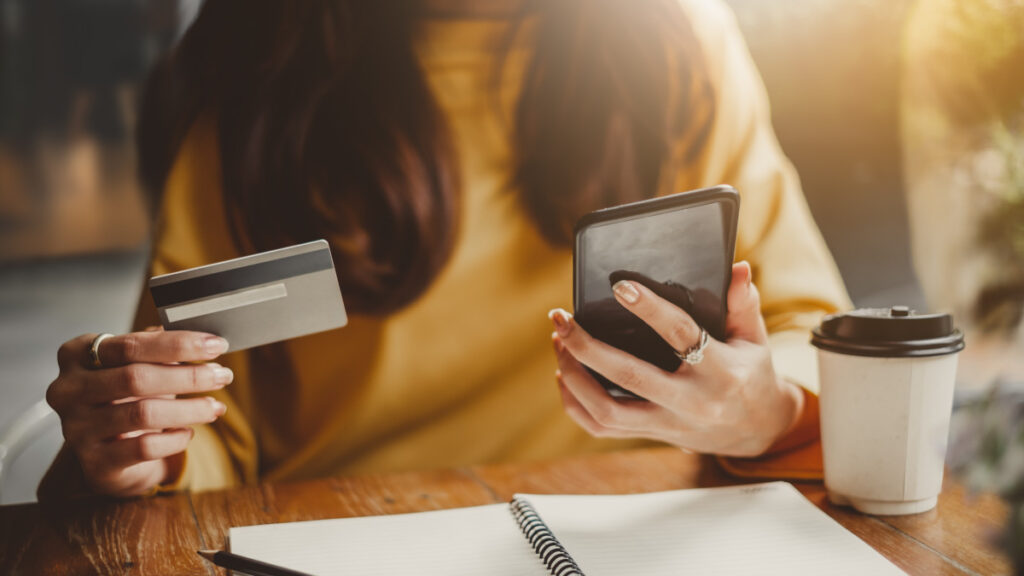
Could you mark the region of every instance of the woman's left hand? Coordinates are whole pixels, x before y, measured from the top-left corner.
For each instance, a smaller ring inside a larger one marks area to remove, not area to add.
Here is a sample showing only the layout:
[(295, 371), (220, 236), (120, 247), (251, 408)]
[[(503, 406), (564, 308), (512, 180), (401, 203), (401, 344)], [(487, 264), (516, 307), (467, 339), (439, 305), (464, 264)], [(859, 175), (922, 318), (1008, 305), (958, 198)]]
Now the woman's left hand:
[[(684, 362), (675, 372), (668, 372), (590, 336), (561, 308), (549, 313), (556, 329), (553, 339), (559, 367), (557, 377), (565, 410), (580, 426), (596, 437), (641, 437), (663, 441), (688, 450), (730, 456), (750, 457), (762, 454), (791, 428), (803, 409), (804, 396), (796, 385), (775, 375), (757, 289), (752, 283), (749, 263), (734, 263), (728, 296), (727, 339), (723, 343), (710, 337), (701, 363), (691, 365)], [(684, 353), (698, 342), (700, 328), (686, 312), (636, 282), (622, 281), (614, 286), (617, 301), (659, 333), (674, 349)], [(646, 400), (612, 398), (584, 367), (585, 365)]]

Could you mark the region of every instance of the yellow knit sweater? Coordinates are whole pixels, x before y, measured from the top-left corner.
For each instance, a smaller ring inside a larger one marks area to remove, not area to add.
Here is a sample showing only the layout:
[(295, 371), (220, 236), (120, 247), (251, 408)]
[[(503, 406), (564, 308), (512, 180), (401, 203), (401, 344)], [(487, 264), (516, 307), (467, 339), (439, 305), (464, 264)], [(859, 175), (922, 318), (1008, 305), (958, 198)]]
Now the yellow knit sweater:
[[(386, 318), (352, 316), (347, 327), (282, 343), (272, 355), (266, 347), (230, 354), (221, 361), (235, 371), (235, 383), (214, 395), (229, 407), (221, 421), (197, 428), (181, 478), (172, 487), (207, 489), (260, 480), (298, 479), (338, 473), (392, 471), (556, 457), (628, 446), (630, 442), (592, 439), (563, 413), (554, 377), (555, 362), (546, 312), (554, 306), (571, 308), (571, 251), (546, 245), (506, 187), (512, 160), (508, 127), (489, 90), (497, 54), (493, 41), (510, 23), (498, 19), (443, 19), (424, 21), (417, 44), (419, 58), (456, 141), (462, 183), (460, 234), (452, 257), (432, 286), (412, 305)], [(805, 204), (795, 172), (779, 148), (772, 130), (765, 91), (730, 12), (721, 4), (705, 0), (681, 0), (700, 41), (714, 87), (716, 117), (709, 140), (696, 165), (677, 177), (676, 191), (724, 183), (733, 184), (743, 195), (736, 258), (750, 260), (761, 294), (777, 372), (816, 391), (815, 363), (807, 332), (825, 314), (847, 306), (848, 300), (836, 269)], [(236, 257), (222, 211), (220, 169), (214, 125), (208, 118), (192, 127), (170, 174), (154, 244), (150, 274), (160, 274)], [(143, 297), (136, 325), (158, 324), (151, 303)], [(500, 100), (510, 107), (519, 89), (515, 81), (505, 81)], [(511, 63), (524, 62), (525, 47), (513, 49)]]

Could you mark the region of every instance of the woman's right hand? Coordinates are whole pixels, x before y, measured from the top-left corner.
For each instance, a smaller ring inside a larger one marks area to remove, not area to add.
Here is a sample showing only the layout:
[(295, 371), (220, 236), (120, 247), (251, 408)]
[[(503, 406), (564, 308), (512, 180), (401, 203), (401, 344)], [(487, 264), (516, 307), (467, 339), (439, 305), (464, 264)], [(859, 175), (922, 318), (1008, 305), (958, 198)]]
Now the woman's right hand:
[(60, 416), (66, 445), (77, 456), (88, 485), (98, 493), (123, 497), (145, 494), (161, 483), (176, 477), (184, 462), (184, 452), (194, 433), (190, 426), (212, 422), (225, 413), (226, 406), (210, 397), (176, 398), (179, 394), (205, 393), (222, 388), (234, 379), (231, 370), (210, 361), (224, 353), (229, 345), (223, 338), (198, 332), (154, 330), (107, 337), (97, 349), (102, 368), (92, 367), (90, 348), (96, 334), (83, 335), (62, 344), (58, 353), (59, 375), (48, 388), (46, 400)]

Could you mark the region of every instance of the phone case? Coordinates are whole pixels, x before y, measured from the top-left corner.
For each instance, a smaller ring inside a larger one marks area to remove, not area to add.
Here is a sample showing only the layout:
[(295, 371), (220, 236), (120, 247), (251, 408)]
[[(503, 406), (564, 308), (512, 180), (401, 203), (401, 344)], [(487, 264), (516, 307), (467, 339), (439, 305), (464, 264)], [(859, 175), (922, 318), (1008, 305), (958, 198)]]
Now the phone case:
[[(711, 298), (717, 298), (716, 313), (710, 316), (704, 313), (701, 325), (713, 337), (720, 340), (725, 339), (725, 324), (727, 312), (726, 296), (730, 282), (739, 209), (739, 195), (732, 187), (724, 185), (659, 197), (591, 212), (580, 219), (574, 229), (574, 306), (577, 323), (596, 337), (670, 372), (678, 369), (681, 361), (672, 348), (651, 329), (615, 301), (583, 302), (583, 293), (588, 255), (584, 251), (582, 240), (584, 233), (595, 226), (613, 223), (635, 222), (637, 226), (644, 227), (646, 217), (717, 203), (721, 209), (723, 237), (721, 260), (724, 277), (720, 286), (715, 286), (716, 293), (709, 295), (707, 289), (696, 291), (672, 282), (660, 282), (628, 270), (616, 271), (610, 274), (607, 281), (613, 283), (624, 278), (642, 283), (660, 296), (678, 305), (697, 319), (692, 310), (706, 311), (707, 307), (696, 307), (695, 300), (705, 303)], [(615, 396), (637, 397), (595, 372), (590, 371), (607, 390)], [(651, 252), (657, 251), (660, 246), (651, 246)]]

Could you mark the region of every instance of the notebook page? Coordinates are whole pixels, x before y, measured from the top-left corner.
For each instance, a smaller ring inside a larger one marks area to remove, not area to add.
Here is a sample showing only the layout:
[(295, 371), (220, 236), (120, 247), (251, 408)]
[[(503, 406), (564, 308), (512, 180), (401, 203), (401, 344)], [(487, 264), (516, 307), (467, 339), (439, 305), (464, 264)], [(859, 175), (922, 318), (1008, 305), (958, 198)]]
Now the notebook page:
[(317, 575), (361, 576), (366, 575), (478, 576), (483, 574), (500, 576), (547, 575), (547, 571), (524, 538), (512, 518), (507, 503), (476, 507), (408, 514), (236, 527), (230, 528), (230, 548), (234, 553)]
[(626, 574), (652, 576), (687, 574), (785, 574), (873, 575), (904, 574), (899, 569), (804, 498), (793, 486), (783, 482), (745, 486), (699, 489), (632, 495), (600, 496), (580, 495), (574, 496), (520, 495), (529, 501), (587, 576), (618, 575)]

